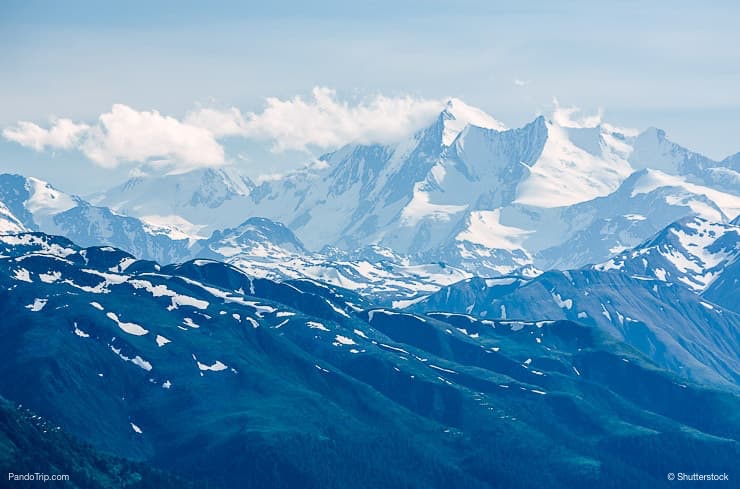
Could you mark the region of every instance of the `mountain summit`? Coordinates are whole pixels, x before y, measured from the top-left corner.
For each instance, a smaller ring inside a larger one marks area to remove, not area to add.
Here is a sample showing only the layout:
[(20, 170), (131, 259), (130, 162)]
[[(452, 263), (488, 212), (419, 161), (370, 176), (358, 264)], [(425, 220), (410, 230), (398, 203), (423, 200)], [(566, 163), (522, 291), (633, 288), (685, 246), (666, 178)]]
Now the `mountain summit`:
[(461, 100), (456, 98), (450, 98), (446, 103), (445, 109), (442, 112), (439, 117), (443, 122), (442, 144), (446, 146), (450, 146), (461, 132), (469, 125), (489, 129), (501, 131), (505, 130), (504, 124), (495, 119), (491, 116), (480, 109), (468, 105)]

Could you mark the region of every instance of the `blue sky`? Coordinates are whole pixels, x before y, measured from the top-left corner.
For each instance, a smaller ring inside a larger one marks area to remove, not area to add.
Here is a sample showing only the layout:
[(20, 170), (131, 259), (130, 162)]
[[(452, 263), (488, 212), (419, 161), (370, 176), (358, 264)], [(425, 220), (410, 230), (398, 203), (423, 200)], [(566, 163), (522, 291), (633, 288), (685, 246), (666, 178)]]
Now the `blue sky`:
[[(371, 2), (183, 2), (64, 2), (4, 1), (0, 7), (0, 108), (0, 128), (28, 120), (43, 126), (54, 116), (91, 125), (115, 103), (180, 119), (199, 107), (237, 108), (245, 113), (263, 111), (268, 96), (287, 101), (298, 95), (308, 100), (315, 86), (335, 89), (335, 99), (349, 103), (378, 96), (438, 100), (452, 95), (486, 111), (510, 127), (521, 125), (536, 115), (552, 111), (552, 99), (593, 112), (602, 107), (608, 122), (641, 129), (651, 126), (662, 127), (674, 141), (718, 159), (740, 150), (740, 4), (736, 2), (596, 2), (487, 2), (451, 1)], [(38, 152), (4, 139), (0, 143), (0, 170), (40, 175), (71, 191), (87, 193), (126, 177), (132, 164), (99, 165), (80, 151), (48, 148)], [(270, 152), (269, 138), (258, 141), (226, 138), (226, 158), (253, 174), (280, 172), (309, 160), (305, 151)], [(84, 182), (75, 176), (85, 171)]]

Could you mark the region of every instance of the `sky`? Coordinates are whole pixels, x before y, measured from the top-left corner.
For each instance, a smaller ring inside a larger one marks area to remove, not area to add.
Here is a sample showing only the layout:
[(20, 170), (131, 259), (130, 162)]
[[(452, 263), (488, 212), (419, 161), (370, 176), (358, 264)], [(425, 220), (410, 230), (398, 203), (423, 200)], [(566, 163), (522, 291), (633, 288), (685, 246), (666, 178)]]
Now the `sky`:
[(447, 98), (455, 97), (484, 110), (508, 127), (517, 127), (554, 109), (553, 99), (591, 114), (603, 111), (603, 119), (618, 126), (642, 129), (652, 126), (663, 128), (672, 140), (717, 160), (740, 151), (740, 2), (563, 2), (385, 1), (351, 2), (87, 1), (47, 2), (5, 0), (0, 6), (0, 170), (45, 178), (64, 190), (84, 195), (106, 189), (142, 169), (184, 171), (194, 167), (232, 165), (252, 176), (285, 172), (349, 142), (392, 142), (429, 121)]

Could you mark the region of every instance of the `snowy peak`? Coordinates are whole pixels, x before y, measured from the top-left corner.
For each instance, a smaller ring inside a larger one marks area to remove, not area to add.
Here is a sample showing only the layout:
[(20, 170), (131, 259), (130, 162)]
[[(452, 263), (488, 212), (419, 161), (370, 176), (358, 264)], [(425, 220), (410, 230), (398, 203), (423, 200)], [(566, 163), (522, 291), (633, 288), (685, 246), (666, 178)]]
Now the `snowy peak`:
[(8, 233), (15, 232), (38, 231), (67, 237), (86, 246), (109, 245), (124, 249), (142, 258), (167, 262), (186, 258), (192, 237), (169, 226), (151, 224), (135, 218), (119, 214), (106, 207), (94, 206), (78, 197), (67, 194), (55, 188), (50, 184), (37, 178), (3, 174), (0, 179), (0, 228)]
[(456, 98), (452, 98), (447, 101), (446, 106), (440, 116), (443, 126), (442, 143), (446, 146), (450, 146), (465, 127), (469, 125), (491, 130), (504, 131), (505, 125), (480, 109), (468, 105)]
[(35, 216), (46, 216), (60, 213), (68, 210), (74, 207), (78, 204), (78, 199), (62, 192), (56, 189), (49, 183), (32, 177), (26, 178), (26, 186), (29, 196), (25, 204), (27, 209)]
[(215, 230), (235, 226), (243, 221), (251, 200), (250, 195), (255, 186), (253, 182), (232, 169), (212, 169), (208, 168), (175, 174), (142, 174), (134, 177), (102, 194), (90, 198), (94, 204), (109, 207), (113, 211), (138, 218), (152, 226), (170, 228), (192, 240), (203, 239)]
[(78, 205), (80, 199), (60, 191), (47, 182), (36, 178), (12, 174), (1, 174), (0, 179), (0, 200), (15, 217), (22, 223), (25, 228), (36, 230), (50, 223), (54, 215), (64, 212)]
[(25, 227), (32, 230), (37, 229), (33, 216), (25, 205), (29, 198), (28, 183), (27, 179), (21, 175), (13, 174), (0, 174), (0, 200), (7, 216), (14, 216), (11, 218), (7, 217), (12, 221), (18, 220)]
[[(583, 239), (585, 244), (595, 239), (611, 243), (595, 254), (582, 247), (565, 261), (573, 268), (604, 260), (614, 253), (636, 245), (674, 220), (693, 213), (718, 222), (736, 216), (736, 195), (713, 184), (721, 178), (729, 182), (733, 175), (714, 175), (713, 180), (675, 173), (692, 166), (687, 161), (699, 161), (688, 151), (675, 149), (662, 131), (655, 129), (642, 133), (604, 123), (588, 126), (563, 124), (540, 117), (521, 128), (506, 130), (483, 112), (452, 99), (434, 124), (397, 146), (348, 146), (323, 158), (331, 169), (310, 179), (293, 178), (290, 185), (273, 185), (269, 196), (256, 204), (254, 212), (286, 223), (314, 250), (326, 245), (352, 249), (376, 243), (401, 254), (464, 267), (476, 274), (500, 273), (533, 263), (531, 257), (546, 249), (569, 254), (569, 246), (558, 247), (570, 238)], [(644, 170), (635, 177), (631, 159), (648, 158), (651, 146), (656, 154), (673, 154), (670, 171)], [(467, 238), (482, 234), (471, 229), (487, 221), (500, 208), (497, 228), (487, 230), (484, 240)], [(508, 228), (518, 229), (517, 247), (513, 244)], [(661, 198), (660, 212), (653, 212), (649, 206)], [(643, 221), (621, 217), (625, 215), (644, 216)], [(578, 215), (567, 210), (576, 207), (584, 212)], [(643, 144), (635, 157), (636, 140)], [(270, 207), (269, 213), (260, 211), (264, 204)], [(542, 218), (550, 221), (543, 231)], [(490, 247), (490, 243), (506, 244), (502, 247)]]
[(500, 131), (468, 126), (456, 140), (448, 156), (450, 170), (461, 172), (470, 181), (480, 181), (486, 183), (490, 193), (498, 194), (502, 197), (493, 200), (494, 205), (507, 205), (513, 203), (543, 208), (561, 207), (589, 200), (612, 193), (632, 171), (627, 159), (631, 148), (625, 142), (625, 135), (617, 129), (606, 125), (589, 128), (563, 127), (541, 116), (522, 128)]
[(711, 221), (695, 216), (684, 218), (668, 226), (647, 242), (629, 251), (620, 254), (604, 263), (592, 267), (599, 271), (618, 270), (634, 276), (647, 277), (665, 282), (679, 282), (698, 292), (705, 291), (726, 267), (736, 262), (740, 256), (740, 227), (732, 224)]
[(548, 137), (547, 127), (544, 118), (540, 117), (521, 128), (500, 131), (474, 126), (466, 127), (449, 153), (448, 158), (452, 166), (464, 175), (469, 181), (478, 181), (490, 178), (500, 179), (502, 183), (515, 184), (517, 180), (511, 179), (509, 175), (517, 179), (526, 173), (526, 167), (531, 165), (539, 159)]
[(646, 168), (688, 178), (692, 182), (713, 187), (727, 192), (736, 193), (740, 185), (740, 159), (736, 154), (720, 162), (712, 160), (698, 153), (693, 152), (669, 140), (664, 131), (654, 128), (649, 128), (632, 140), (633, 150), (629, 160), (631, 165), (637, 170)]
[(635, 139), (633, 145), (633, 151), (630, 160), (631, 164), (636, 170), (648, 168), (665, 172), (673, 175), (681, 174), (685, 164), (685, 160), (691, 153), (668, 140), (664, 131), (657, 128), (651, 127), (638, 135)]
[(225, 169), (209, 169), (203, 170), (200, 185), (193, 197), (193, 204), (202, 203), (212, 208), (217, 206), (224, 201), (218, 199), (227, 199), (236, 196), (248, 196), (254, 187), (253, 181), (231, 169)]
[(740, 212), (740, 196), (718, 190), (708, 186), (691, 183), (687, 177), (672, 175), (659, 171), (642, 169), (630, 175), (616, 191), (607, 196), (567, 207), (547, 210), (533, 215), (532, 220), (526, 220), (526, 215), (517, 214), (526, 221), (520, 227), (538, 230), (531, 241), (527, 241), (527, 246), (535, 255), (535, 264), (542, 269), (556, 268), (563, 269), (579, 268), (588, 264), (603, 263), (616, 254), (624, 252), (638, 246), (675, 221), (688, 216), (697, 216), (712, 222), (726, 222)]
[(142, 175), (131, 178), (123, 184), (96, 198), (94, 202), (141, 217), (150, 212), (153, 203), (160, 208), (164, 207), (173, 210), (181, 206), (214, 209), (235, 198), (248, 196), (254, 187), (253, 183), (233, 170), (208, 168), (183, 173), (160, 175)]
[(228, 258), (238, 255), (267, 259), (283, 257), (293, 254), (304, 254), (308, 252), (300, 241), (284, 224), (267, 219), (259, 217), (254, 217), (247, 220), (236, 228), (213, 232), (213, 236), (202, 246), (220, 258)]

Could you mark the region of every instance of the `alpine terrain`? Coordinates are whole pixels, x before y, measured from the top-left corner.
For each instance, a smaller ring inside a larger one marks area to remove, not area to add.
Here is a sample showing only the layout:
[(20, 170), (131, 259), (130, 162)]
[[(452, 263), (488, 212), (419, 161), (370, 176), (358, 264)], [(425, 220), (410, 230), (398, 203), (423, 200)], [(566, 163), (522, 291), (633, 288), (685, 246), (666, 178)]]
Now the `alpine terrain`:
[(719, 162), (684, 148), (653, 127), (641, 132), (604, 123), (578, 124), (538, 117), (520, 128), (507, 128), (491, 115), (451, 98), (429, 126), (396, 144), (348, 144), (293, 172), (250, 180), (232, 166), (173, 172), (141, 169), (128, 181), (88, 196), (73, 195), (31, 175), (0, 174), (0, 465), (9, 472), (70, 474), (69, 487), (354, 488), (508, 488), (673, 487), (665, 474), (677, 472), (725, 473), (736, 468), (740, 453), (740, 172), (738, 154)]

